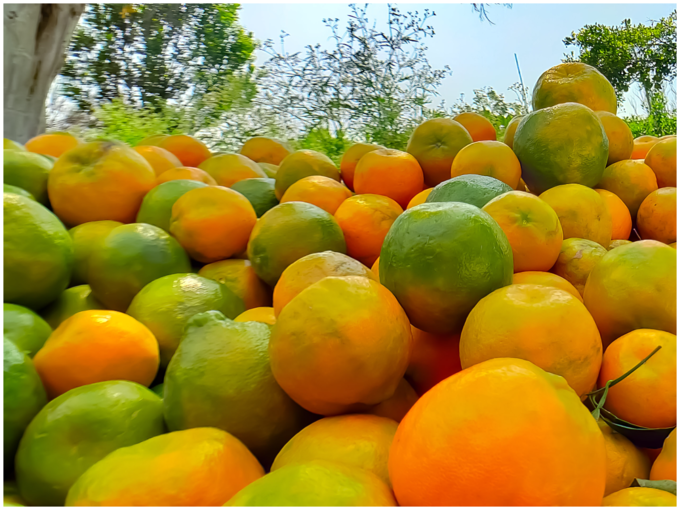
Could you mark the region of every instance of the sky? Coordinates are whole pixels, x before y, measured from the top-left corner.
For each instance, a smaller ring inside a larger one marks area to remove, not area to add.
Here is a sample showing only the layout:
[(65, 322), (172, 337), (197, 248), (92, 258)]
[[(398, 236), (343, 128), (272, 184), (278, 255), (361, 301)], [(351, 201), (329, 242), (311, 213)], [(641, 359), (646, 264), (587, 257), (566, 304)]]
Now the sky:
[[(569, 49), (562, 43), (563, 39), (587, 24), (619, 25), (624, 19), (630, 19), (633, 24), (646, 23), (669, 15), (675, 8), (675, 3), (657, 4), (628, 3), (612, 4), (515, 4), (509, 9), (497, 3), (486, 10), (494, 24), (482, 22), (470, 4), (424, 3), (417, 4), (394, 3), (402, 12), (429, 9), (437, 14), (428, 23), (433, 26), (436, 35), (427, 41), (429, 62), (435, 69), (450, 65), (453, 74), (445, 78), (439, 89), (440, 97), (450, 107), (463, 93), (467, 102), (471, 102), (474, 89), (490, 86), (510, 100), (517, 101), (517, 96), (507, 88), (519, 80), (514, 54), (517, 54), (524, 83), (531, 91), (538, 77), (546, 70), (559, 63)], [(328, 44), (330, 32), (321, 21), (325, 18), (337, 18), (345, 21), (349, 12), (348, 3), (279, 3), (273, 4), (243, 3), (240, 13), (241, 24), (259, 40), (273, 39), (277, 44), (282, 29), (290, 35), (286, 39), (286, 50), (290, 53), (302, 50), (309, 44)], [(381, 22), (386, 18), (387, 4), (370, 4), (368, 16)], [(629, 91), (620, 114), (629, 115), (634, 113), (634, 106), (639, 104), (633, 93)], [(257, 64), (262, 64), (267, 56), (260, 51), (257, 55)]]

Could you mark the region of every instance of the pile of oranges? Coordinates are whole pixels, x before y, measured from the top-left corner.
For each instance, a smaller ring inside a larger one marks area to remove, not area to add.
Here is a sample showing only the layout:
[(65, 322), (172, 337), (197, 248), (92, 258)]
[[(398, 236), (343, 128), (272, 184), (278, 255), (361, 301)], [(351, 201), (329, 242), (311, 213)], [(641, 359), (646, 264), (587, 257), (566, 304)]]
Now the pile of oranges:
[(134, 148), (115, 141), (82, 142), (68, 133), (43, 134), (22, 145), (5, 139), (4, 162), (4, 461), (6, 506), (676, 506), (676, 136), (634, 138), (619, 116), (614, 88), (598, 70), (584, 64), (567, 62), (545, 72), (534, 87), (532, 112), (509, 123), (501, 142), (491, 122), (474, 113), (425, 121), (414, 130), (405, 151), (363, 142), (351, 146), (337, 165), (324, 154), (265, 137), (250, 138), (237, 153), (213, 153), (200, 140), (188, 135), (151, 135)]

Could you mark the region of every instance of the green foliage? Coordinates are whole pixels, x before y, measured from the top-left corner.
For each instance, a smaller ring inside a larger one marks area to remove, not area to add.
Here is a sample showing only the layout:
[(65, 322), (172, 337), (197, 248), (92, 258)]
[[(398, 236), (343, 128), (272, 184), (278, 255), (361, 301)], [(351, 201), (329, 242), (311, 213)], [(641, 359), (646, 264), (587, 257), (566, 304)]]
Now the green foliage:
[(351, 146), (353, 142), (345, 137), (344, 132), (338, 132), (334, 135), (324, 128), (313, 128), (300, 139), (292, 143), (295, 150), (306, 149), (314, 150), (322, 153), (328, 156), (338, 166), (343, 155), (347, 149)]
[(668, 113), (664, 96), (659, 93), (652, 95), (651, 110), (648, 116), (644, 117), (640, 116), (633, 116), (622, 119), (627, 123), (635, 138), (645, 135), (657, 136), (658, 137), (677, 134), (677, 112)]

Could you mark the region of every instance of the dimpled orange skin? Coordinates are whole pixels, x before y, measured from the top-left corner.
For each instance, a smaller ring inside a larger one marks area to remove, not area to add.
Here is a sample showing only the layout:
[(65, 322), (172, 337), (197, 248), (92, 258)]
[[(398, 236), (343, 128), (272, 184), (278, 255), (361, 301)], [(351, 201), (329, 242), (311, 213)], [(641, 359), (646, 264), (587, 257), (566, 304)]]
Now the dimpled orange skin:
[(258, 278), (254, 270), (250, 261), (246, 259), (230, 259), (219, 261), (205, 265), (198, 272), (199, 275), (219, 282), (225, 285), (241, 299), (243, 300), (246, 310), (262, 307), (270, 307), (272, 303), (272, 295), (271, 290), (268, 285)]
[(284, 158), (292, 152), (287, 143), (273, 138), (265, 137), (253, 137), (246, 141), (240, 150), (240, 154), (244, 155), (253, 161), (260, 163), (266, 163), (275, 165), (279, 165)]
[(159, 147), (148, 145), (140, 145), (133, 148), (136, 152), (146, 159), (153, 169), (157, 177), (166, 171), (176, 167), (180, 167), (183, 165), (176, 156), (168, 151)]
[(463, 369), (493, 358), (515, 358), (524, 359), (551, 373), (562, 376), (578, 395), (582, 396), (593, 389), (596, 383), (602, 359), (602, 343), (595, 323), (582, 302), (570, 294), (559, 289), (540, 285), (523, 284), (504, 287), (486, 296), (473, 309), (467, 319), (461, 334), (460, 347), (460, 360)]
[(354, 183), (356, 194), (376, 194), (388, 197), (395, 201), (403, 208), (407, 206), (410, 200), (423, 190), (424, 181), (423, 172), (417, 160), (409, 153), (391, 149), (380, 149), (368, 153), (359, 160), (355, 170)]
[(393, 395), (407, 368), (412, 341), (410, 327), (405, 313), (391, 293), (377, 282), (361, 277), (326, 277), (297, 295), (280, 313), (269, 344), (272, 371), (277, 381), (288, 395), (308, 410), (317, 414), (329, 415), (350, 412), (361, 404), (370, 405), (378, 404)]
[(658, 189), (656, 177), (652, 169), (643, 162), (634, 160), (623, 160), (606, 167), (601, 179), (596, 188), (607, 190), (615, 194), (625, 203), (628, 208), (632, 218), (636, 217), (638, 209), (644, 199), (652, 192)]
[(216, 181), (206, 172), (198, 168), (184, 167), (177, 167), (166, 171), (157, 177), (156, 180), (157, 185), (166, 182), (174, 180), (193, 180), (210, 185), (217, 185)]
[(55, 133), (49, 134), (45, 133), (37, 136), (29, 140), (25, 145), (25, 149), (30, 152), (48, 155), (58, 158), (65, 152), (78, 146), (80, 142), (77, 138), (67, 133)]
[(613, 249), (626, 244), (629, 244), (633, 241), (627, 240), (612, 240), (609, 245), (607, 249), (609, 251)]
[(343, 232), (346, 242), (348, 255), (356, 259), (369, 267), (373, 265), (379, 256), (383, 242), (392, 224), (403, 211), (402, 207), (389, 197), (373, 194), (364, 194), (351, 197), (344, 201), (335, 213), (335, 218)]
[(184, 166), (197, 167), (204, 161), (211, 157), (211, 153), (207, 146), (199, 140), (189, 135), (172, 135), (160, 140), (158, 146), (169, 151), (177, 157)]
[(603, 126), (609, 142), (609, 153), (607, 165), (623, 160), (630, 159), (634, 148), (634, 141), (632, 133), (626, 122), (609, 111), (595, 111), (596, 114), (600, 120)]
[(508, 147), (513, 148), (514, 136), (518, 126), (524, 116), (516, 116), (511, 120), (506, 129), (504, 135), (503, 141)]
[(483, 175), (493, 177), (507, 184), (514, 189), (517, 188), (521, 174), (521, 165), (511, 148), (502, 142), (492, 141), (478, 141), (464, 147), (460, 150), (452, 162), (451, 173), (452, 178), (462, 175), (471, 174)]
[(264, 475), (264, 470), (257, 460), (240, 441), (230, 434), (215, 428), (202, 427), (167, 433), (128, 447), (120, 448), (87, 470), (72, 487), (67, 498), (67, 506), (219, 506), (243, 488)]
[(563, 240), (561, 251), (555, 264), (550, 271), (555, 274), (565, 279), (575, 287), (579, 293), (583, 294), (589, 275), (593, 269), (606, 254), (607, 250), (599, 244), (589, 240), (577, 238), (572, 238)]
[(344, 153), (340, 163), (340, 170), (342, 179), (345, 184), (350, 190), (354, 190), (354, 175), (356, 166), (359, 161), (365, 154), (374, 150), (382, 149), (386, 148), (378, 144), (360, 143), (355, 143)]
[(248, 158), (240, 154), (218, 154), (206, 160), (199, 165), (200, 169), (206, 172), (216, 181), (219, 186), (230, 187), (237, 182), (250, 178), (266, 178), (267, 176), (263, 169), (256, 163)]
[(389, 418), (399, 423), (415, 403), (419, 397), (415, 390), (406, 379), (402, 379), (397, 387), (394, 394), (386, 400), (378, 404), (367, 409), (367, 413), (377, 416)]
[(648, 153), (653, 146), (658, 143), (660, 139), (654, 136), (648, 135), (644, 135), (634, 139), (634, 148), (632, 153), (630, 159), (634, 160), (645, 159)]
[(555, 263), (559, 255), (563, 239), (562, 227), (557, 214), (546, 202), (532, 194), (520, 191), (511, 191), (496, 197), (487, 203), (482, 209), (489, 214), (499, 225), (507, 237), (512, 249), (514, 272), (531, 271), (548, 271)]
[(427, 188), (422, 191), (413, 197), (406, 207), (407, 210), (424, 203), (431, 192), (432, 192), (433, 188)]
[(578, 290), (567, 280), (553, 273), (537, 271), (526, 271), (513, 274), (513, 284), (522, 284), (543, 285), (560, 289), (569, 293), (582, 302), (583, 300)]
[(643, 365), (625, 379), (609, 389), (604, 407), (619, 418), (639, 426), (651, 428), (660, 428), (675, 427), (676, 420), (676, 335), (667, 332), (649, 329), (638, 329), (619, 338), (610, 344), (606, 349), (598, 382), (598, 387), (604, 387), (607, 381), (616, 379), (631, 369), (652, 352), (658, 346), (662, 347)]
[(317, 206), (330, 214), (334, 214), (340, 205), (347, 199), (352, 196), (352, 192), (343, 184), (333, 179), (322, 176), (310, 176), (299, 180), (291, 185), (282, 196), (280, 203), (295, 201), (306, 202)]
[(172, 207), (172, 215), (170, 221), (170, 232), (178, 241), (192, 258), (200, 262), (209, 263), (229, 258), (242, 252), (246, 249), (250, 234), (257, 220), (257, 216), (250, 202), (240, 193), (221, 186), (210, 186), (192, 190), (181, 196)]
[(331, 178), (339, 182), (340, 180), (340, 173), (333, 161), (324, 154), (313, 150), (298, 150), (287, 156), (281, 163), (276, 173), (275, 196), (280, 200), (286, 191), (292, 184), (301, 179), (313, 175), (320, 175)]
[(247, 310), (234, 319), (235, 322), (248, 322), (252, 321), (259, 322), (263, 322), (270, 325), (274, 325), (276, 321), (274, 310), (272, 307), (260, 307)]
[(650, 459), (627, 438), (623, 435), (612, 430), (610, 426), (599, 418), (598, 423), (605, 441), (607, 464), (607, 480), (605, 490), (605, 496), (626, 488), (630, 486), (636, 478), (649, 480), (651, 464)]
[(462, 370), (460, 360), (459, 349), (460, 333), (445, 335), (438, 335), (425, 332), (411, 325), (413, 340), (413, 346), (405, 378), (412, 384), (418, 395), (422, 395), (443, 380)]
[(654, 480), (672, 480), (677, 481), (677, 429), (674, 429), (665, 440), (661, 451), (653, 463), (649, 479)]
[(377, 277), (368, 267), (348, 256), (337, 252), (326, 251), (308, 255), (299, 259), (285, 269), (275, 287), (273, 295), (273, 307), (277, 317), (288, 303), (303, 290), (324, 278), (330, 276), (359, 276), (378, 281)]
[(492, 123), (487, 119), (481, 115), (473, 112), (465, 112), (456, 116), (453, 120), (463, 125), (472, 138), (473, 142), (488, 140), (493, 140), (494, 142), (497, 138), (497, 133)]
[(600, 504), (605, 489), (606, 465), (604, 440), (597, 424), (579, 398), (562, 377), (548, 373), (529, 362), (517, 359), (499, 358), (480, 363), (444, 380), (420, 398), (399, 425), (390, 453), (388, 467), (396, 498), (401, 506), (596, 506)]
[(677, 188), (673, 187), (661, 188), (649, 194), (642, 203), (638, 211), (636, 224), (638, 232), (643, 239), (651, 239), (659, 241), (666, 244), (670, 244), (676, 242), (677, 236), (676, 213), (677, 209)]
[(612, 219), (612, 240), (627, 240), (630, 236), (632, 228), (632, 221), (630, 213), (626, 205), (618, 196), (611, 192), (603, 189), (594, 189), (604, 201)]
[(662, 139), (650, 149), (645, 158), (645, 164), (652, 168), (657, 178), (658, 187), (677, 187), (677, 137), (668, 137), (670, 138)]
[(70, 227), (91, 221), (108, 220), (133, 223), (145, 194), (156, 185), (154, 172), (150, 164), (140, 155), (124, 144), (108, 142), (92, 142), (78, 146), (60, 157), (54, 165), (48, 177), (48, 193), (53, 210), (60, 220)]
[(631, 487), (619, 491), (610, 495), (603, 499), (601, 506), (628, 507), (658, 506), (677, 507), (677, 497), (673, 494), (664, 490), (644, 487)]
[(159, 366), (159, 347), (155, 337), (143, 324), (123, 313), (107, 310), (88, 310), (77, 313), (66, 320), (56, 329), (33, 359), (34, 365), (42, 380), (49, 397), (54, 398), (74, 388), (97, 382), (113, 380), (127, 380), (147, 386), (153, 381)]

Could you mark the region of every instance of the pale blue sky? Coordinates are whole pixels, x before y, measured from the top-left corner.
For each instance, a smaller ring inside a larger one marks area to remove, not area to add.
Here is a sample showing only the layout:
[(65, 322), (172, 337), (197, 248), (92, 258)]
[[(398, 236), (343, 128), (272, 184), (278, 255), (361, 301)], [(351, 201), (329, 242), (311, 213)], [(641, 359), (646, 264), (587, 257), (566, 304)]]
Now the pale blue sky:
[[(634, 23), (646, 23), (671, 14), (676, 4), (514, 4), (510, 10), (499, 5), (490, 7), (488, 11), (494, 25), (480, 21), (470, 4), (421, 3), (417, 4), (394, 3), (403, 12), (428, 8), (438, 14), (428, 22), (434, 27), (436, 35), (427, 41), (429, 61), (434, 68), (441, 68), (448, 63), (454, 74), (446, 78), (438, 91), (449, 106), (464, 93), (467, 100), (471, 100), (473, 89), (490, 85), (509, 99), (515, 100), (515, 94), (506, 88), (519, 81), (513, 53), (517, 53), (525, 85), (531, 90), (541, 73), (559, 62), (567, 50), (562, 40), (572, 32), (587, 24), (617, 25), (627, 17)], [(290, 35), (286, 40), (286, 49), (291, 53), (301, 50), (308, 44), (327, 44), (330, 33), (321, 20), (328, 17), (336, 17), (346, 21), (349, 10), (348, 3), (299, 4), (289, 3), (267, 4), (247, 4), (242, 4), (240, 15), (242, 25), (261, 41), (271, 38), (277, 42), (282, 29)], [(370, 4), (368, 15), (382, 23), (386, 18), (387, 4)], [(633, 114), (629, 100), (635, 100), (629, 92), (622, 114)], [(257, 64), (261, 64), (266, 56), (259, 51)]]

